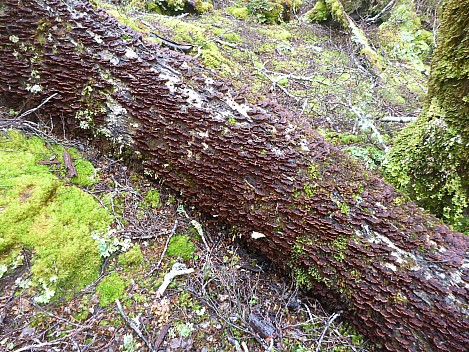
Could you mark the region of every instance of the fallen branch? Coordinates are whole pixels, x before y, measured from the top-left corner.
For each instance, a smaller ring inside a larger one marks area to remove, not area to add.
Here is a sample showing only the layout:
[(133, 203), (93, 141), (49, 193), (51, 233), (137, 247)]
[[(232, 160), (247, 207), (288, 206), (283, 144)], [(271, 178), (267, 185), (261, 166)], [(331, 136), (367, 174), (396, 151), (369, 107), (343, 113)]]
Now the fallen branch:
[(177, 263), (174, 263), (172, 268), (170, 272), (165, 275), (163, 283), (161, 285), (156, 293), (157, 297), (161, 297), (162, 296), (169, 285), (176, 276), (185, 275), (189, 274), (195, 271), (193, 270), (195, 269), (191, 268), (187, 269), (186, 265), (181, 263), (175, 262)]
[(381, 121), (389, 122), (393, 122), (408, 123), (416, 120), (417, 118), (417, 116), (389, 116), (381, 119)]
[(154, 344), (154, 349), (157, 350), (158, 350), (165, 337), (168, 332), (170, 327), (171, 327), (171, 324), (167, 324), (165, 325), (164, 325), (158, 334), (158, 335)]
[(129, 327), (133, 329), (138, 336), (142, 339), (148, 348), (150, 352), (156, 352), (157, 350), (153, 348), (152, 344), (147, 340), (141, 331), (135, 324), (132, 320), (129, 319), (123, 310), (122, 306), (118, 298), (115, 301), (119, 312), (125, 321), (129, 326)]

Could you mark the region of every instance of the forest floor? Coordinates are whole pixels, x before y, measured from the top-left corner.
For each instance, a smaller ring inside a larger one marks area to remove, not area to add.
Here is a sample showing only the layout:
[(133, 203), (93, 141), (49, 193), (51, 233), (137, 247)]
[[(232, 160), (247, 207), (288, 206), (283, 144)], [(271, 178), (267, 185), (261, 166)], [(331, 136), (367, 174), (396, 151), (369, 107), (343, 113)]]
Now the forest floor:
[[(89, 161), (94, 167), (92, 183), (72, 182), (62, 164), (41, 165), (41, 172), (52, 172), (63, 187), (79, 188), (82, 194), (90, 195), (111, 215), (110, 230), (98, 232), (94, 239), (100, 264), (91, 281), (65, 292), (59, 288), (48, 298), (46, 284), (35, 269), (36, 246), (14, 244), (7, 260), (0, 246), (0, 351), (13, 351), (367, 351), (375, 349), (340, 318), (340, 311), (326, 310), (314, 298), (314, 292), (305, 292), (278, 268), (273, 267), (266, 259), (246, 250), (234, 229), (207, 220), (193, 208), (186, 207), (182, 198), (162, 184), (151, 183), (118, 160), (110, 159), (84, 142), (50, 136), (46, 125), (17, 126), (29, 135), (41, 136), (44, 149), (32, 151), (34, 164), (57, 154), (57, 160), (62, 161), (59, 151), (51, 146), (58, 144), (70, 148), (73, 158)], [(238, 20), (220, 5), (215, 11), (198, 16), (171, 17), (146, 13), (139, 9), (100, 4), (123, 23), (146, 34), (146, 40), (161, 41), (151, 37), (150, 31), (177, 43), (193, 45), (190, 55), (197, 57), (213, 75), (230, 82), (252, 100), (267, 96), (276, 99), (298, 116), (303, 116), (328, 139), (377, 172), (394, 133), (404, 127), (404, 122), (418, 116), (425, 94), (426, 72), (405, 60), (399, 60), (387, 54), (379, 41), (373, 41), (374, 46), (386, 59), (386, 74), (376, 75), (357, 52), (354, 42), (346, 32), (306, 22), (300, 11), (291, 22), (269, 25), (261, 24), (252, 19)], [(164, 293), (160, 292), (166, 274), (177, 268), (189, 271), (173, 279)], [(11, 147), (5, 147), (12, 137), (4, 134), (0, 141), (0, 152), (12, 153)], [(19, 192), (18, 204), (27, 204), (34, 190)], [(6, 176), (0, 172), (0, 190), (7, 196)], [(377, 38), (378, 28), (369, 27), (367, 33), (370, 39)], [(0, 201), (0, 214), (5, 214), (9, 204)]]

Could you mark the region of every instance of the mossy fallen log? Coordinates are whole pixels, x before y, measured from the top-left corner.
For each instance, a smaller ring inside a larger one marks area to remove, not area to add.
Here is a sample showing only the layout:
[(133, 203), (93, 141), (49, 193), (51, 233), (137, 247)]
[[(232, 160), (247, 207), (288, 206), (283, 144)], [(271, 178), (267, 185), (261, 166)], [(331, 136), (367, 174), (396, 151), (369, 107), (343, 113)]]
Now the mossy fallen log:
[(0, 6), (0, 103), (18, 111), (33, 108), (52, 95), (58, 93), (35, 112), (55, 121), (56, 126), (88, 138), (105, 149), (112, 149), (140, 166), (148, 176), (164, 180), (165, 184), (181, 192), (186, 201), (222, 222), (233, 225), (249, 244), (280, 265), (291, 269), (298, 281), (338, 309), (343, 309), (358, 330), (388, 351), (465, 351), (468, 344), (469, 242), (467, 237), (451, 230), (432, 216), (405, 199), (390, 186), (346, 156), (310, 128), (306, 122), (296, 119), (283, 108), (268, 100), (251, 103), (227, 84), (216, 81), (190, 57), (146, 42), (140, 34), (122, 26), (104, 12), (81, 0), (41, 0), (29, 1), (5, 0)]

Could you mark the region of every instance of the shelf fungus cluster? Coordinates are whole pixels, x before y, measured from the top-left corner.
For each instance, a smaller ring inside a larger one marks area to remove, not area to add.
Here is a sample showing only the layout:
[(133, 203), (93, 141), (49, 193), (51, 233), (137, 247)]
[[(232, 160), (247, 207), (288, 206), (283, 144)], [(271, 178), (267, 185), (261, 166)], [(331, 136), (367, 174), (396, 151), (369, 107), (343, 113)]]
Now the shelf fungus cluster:
[(381, 348), (390, 351), (466, 351), (469, 344), (469, 278), (468, 239), (443, 225), (435, 218), (401, 197), (393, 188), (344, 155), (309, 127), (307, 122), (295, 118), (275, 102), (264, 100), (252, 105), (229, 84), (216, 81), (191, 57), (150, 43), (141, 35), (121, 25), (106, 13), (81, 0), (4, 0), (0, 6), (0, 104), (18, 111), (38, 106), (45, 99), (56, 93), (38, 112), (74, 134), (87, 138), (102, 147), (124, 155), (132, 162), (140, 164), (148, 176), (164, 180), (165, 184), (181, 192), (185, 200), (222, 222), (235, 225), (248, 244), (295, 274), (298, 280), (332, 306), (345, 311), (344, 316)]

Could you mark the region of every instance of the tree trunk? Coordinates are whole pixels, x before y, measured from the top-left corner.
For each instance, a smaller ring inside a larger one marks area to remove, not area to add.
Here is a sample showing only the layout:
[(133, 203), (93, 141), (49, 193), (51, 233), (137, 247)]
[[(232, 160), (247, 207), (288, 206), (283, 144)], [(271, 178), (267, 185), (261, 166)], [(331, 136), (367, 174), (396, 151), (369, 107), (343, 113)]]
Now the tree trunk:
[(343, 309), (361, 332), (388, 351), (465, 351), (468, 344), (469, 241), (399, 195), (394, 189), (350, 159), (308, 127), (306, 122), (296, 120), (283, 108), (267, 100), (252, 105), (226, 84), (215, 81), (191, 58), (144, 41), (140, 35), (120, 25), (103, 11), (94, 9), (88, 3), (78, 0), (43, 0), (29, 1), (5, 0), (0, 6), (0, 93), (0, 103), (16, 110), (25, 110), (38, 105), (46, 98), (57, 92), (38, 112), (78, 135), (86, 135), (96, 143), (105, 144), (141, 165), (147, 175), (164, 180), (167, 185), (180, 192), (187, 201), (222, 222), (234, 225), (248, 243), (282, 266), (289, 267), (299, 281), (339, 309)]
[(385, 163), (386, 172), (391, 182), (417, 200), (419, 204), (453, 225), (456, 228), (469, 234), (469, 70), (469, 37), (468, 33), (469, 23), (469, 5), (468, 1), (446, 0), (441, 7), (441, 24), (437, 44), (432, 61), (429, 88), (426, 104), (419, 119), (407, 127), (398, 137)]

